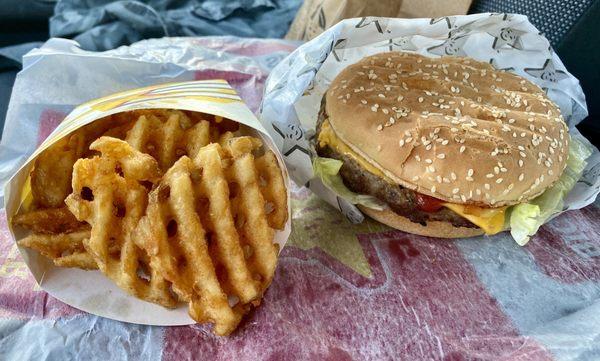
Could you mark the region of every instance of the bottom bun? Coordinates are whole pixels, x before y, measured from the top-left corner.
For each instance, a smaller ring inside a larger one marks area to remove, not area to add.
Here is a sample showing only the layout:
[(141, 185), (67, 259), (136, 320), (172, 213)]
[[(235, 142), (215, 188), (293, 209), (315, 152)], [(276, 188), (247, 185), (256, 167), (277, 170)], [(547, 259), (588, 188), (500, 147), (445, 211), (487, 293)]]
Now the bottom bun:
[(478, 236), (484, 234), (484, 231), (480, 228), (456, 227), (447, 222), (435, 221), (429, 221), (426, 226), (411, 221), (407, 218), (401, 216), (390, 210), (386, 210), (380, 211), (358, 205), (360, 210), (372, 218), (393, 228), (406, 232), (423, 236), (443, 238), (462, 238)]

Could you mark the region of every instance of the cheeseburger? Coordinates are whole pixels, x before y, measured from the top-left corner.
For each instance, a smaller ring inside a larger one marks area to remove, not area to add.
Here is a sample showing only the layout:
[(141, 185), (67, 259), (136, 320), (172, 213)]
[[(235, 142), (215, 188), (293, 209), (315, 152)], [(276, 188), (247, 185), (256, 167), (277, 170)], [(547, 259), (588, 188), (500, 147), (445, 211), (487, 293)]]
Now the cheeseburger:
[(343, 162), (339, 173), (345, 186), (354, 192), (375, 197), (388, 206), (381, 210), (359, 206), (367, 215), (394, 228), (421, 235), (450, 238), (497, 233), (505, 229), (506, 208), (536, 198), (558, 179), (566, 166), (569, 138), (568, 129), (558, 108), (538, 86), (514, 74), (494, 69), (490, 64), (459, 57), (430, 58), (410, 53), (390, 52), (367, 57), (343, 70), (334, 80), (322, 101), (315, 140), (315, 148), (320, 157), (334, 158)]

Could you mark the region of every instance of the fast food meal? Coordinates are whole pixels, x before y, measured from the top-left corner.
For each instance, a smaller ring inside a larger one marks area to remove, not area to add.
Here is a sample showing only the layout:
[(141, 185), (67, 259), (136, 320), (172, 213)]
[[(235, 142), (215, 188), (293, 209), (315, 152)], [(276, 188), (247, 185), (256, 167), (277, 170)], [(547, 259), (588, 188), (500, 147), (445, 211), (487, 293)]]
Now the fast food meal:
[(489, 64), (466, 58), (454, 57), (429, 58), (421, 55), (398, 52), (390, 52), (367, 57), (343, 70), (334, 80), (322, 101), (315, 142), (318, 156), (343, 161), (339, 174), (349, 191), (372, 197), (383, 206), (377, 210), (360, 204), (360, 209), (373, 218), (394, 228), (421, 235), (450, 238), (499, 233), (506, 229), (506, 216), (515, 206), (526, 203), (542, 194), (558, 181), (567, 163), (570, 139), (567, 127), (559, 109), (538, 86), (512, 73), (497, 70)]
[(13, 217), (12, 225), (30, 230), (30, 234), (18, 242), (20, 246), (36, 250), (60, 267), (75, 267), (90, 270), (98, 269), (124, 291), (143, 300), (172, 308), (179, 302), (188, 302), (191, 317), (198, 322), (214, 322), (214, 332), (220, 335), (230, 334), (250, 309), (258, 305), (273, 277), (277, 261), (278, 246), (273, 243), (275, 230), (283, 229), (287, 220), (287, 193), (279, 164), (273, 153), (265, 149), (260, 139), (244, 134), (237, 123), (226, 119), (186, 111), (159, 109), (126, 112), (104, 118), (81, 128), (53, 145), (38, 156), (31, 174), (33, 208)]

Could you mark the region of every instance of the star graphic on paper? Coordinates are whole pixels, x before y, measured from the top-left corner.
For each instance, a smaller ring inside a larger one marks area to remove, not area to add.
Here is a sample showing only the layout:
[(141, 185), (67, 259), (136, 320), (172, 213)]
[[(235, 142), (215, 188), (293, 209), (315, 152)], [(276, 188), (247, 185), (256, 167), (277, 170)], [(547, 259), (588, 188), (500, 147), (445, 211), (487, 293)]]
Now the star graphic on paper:
[(344, 49), (347, 43), (347, 39), (338, 39), (335, 43), (333, 47), (332, 53), (337, 61), (339, 62), (342, 60), (339, 55), (338, 56), (337, 50), (341, 50)]
[(491, 36), (495, 38), (493, 43), (492, 48), (496, 50), (503, 47), (503, 46), (508, 45), (516, 49), (523, 50), (523, 43), (520, 37), (527, 32), (508, 27), (500, 29), (486, 32)]
[(294, 124), (287, 124), (279, 122), (273, 122), (272, 126), (275, 131), (283, 138), (283, 145), (282, 152), (285, 157), (289, 156), (296, 151), (299, 151), (304, 153), (310, 157), (310, 153), (307, 141), (304, 137), (305, 133), (300, 125)]
[(466, 44), (467, 36), (460, 36), (458, 37), (452, 37), (446, 40), (442, 43), (436, 46), (431, 47), (426, 49), (431, 53), (443, 56), (443, 55), (458, 56), (467, 56), (463, 49), (465, 42)]
[(431, 18), (430, 21), (430, 25), (432, 25), (436, 24), (440, 22), (445, 22), (447, 25), (448, 29), (452, 29), (454, 26), (456, 20), (455, 17), (441, 17), (437, 18)]
[(498, 64), (496, 60), (497, 59), (491, 58), (489, 62), (495, 69), (506, 71), (515, 71), (513, 70), (516, 68), (512, 67), (501, 68)]
[(376, 47), (388, 47), (390, 52), (391, 51), (395, 50), (393, 49), (398, 49), (408, 51), (416, 51), (417, 47), (412, 43), (411, 38), (411, 37), (406, 36), (408, 37), (399, 37), (391, 39), (390, 39), (385, 43)]
[(356, 224), (363, 222), (365, 218), (363, 214), (359, 211), (357, 207), (352, 204), (341, 197), (337, 196), (337, 201), (339, 209), (342, 213), (351, 223)]
[(375, 25), (378, 32), (382, 34), (383, 34), (383, 31), (381, 25), (380, 26), (379, 20), (371, 18), (372, 17), (363, 17), (358, 23), (355, 27), (357, 29), (366, 27), (371, 24)]
[(292, 233), (288, 241), (289, 245), (305, 250), (317, 248), (359, 274), (366, 277), (371, 277), (372, 273), (371, 268), (356, 234), (372, 233), (390, 230), (386, 226), (367, 218), (361, 224), (353, 224), (341, 213), (315, 195), (311, 193), (302, 199), (292, 198)]
[(568, 78), (567, 73), (562, 70), (556, 69), (552, 60), (551, 59), (547, 59), (544, 64), (541, 68), (525, 68), (524, 71), (533, 76), (549, 82), (556, 83), (563, 79)]

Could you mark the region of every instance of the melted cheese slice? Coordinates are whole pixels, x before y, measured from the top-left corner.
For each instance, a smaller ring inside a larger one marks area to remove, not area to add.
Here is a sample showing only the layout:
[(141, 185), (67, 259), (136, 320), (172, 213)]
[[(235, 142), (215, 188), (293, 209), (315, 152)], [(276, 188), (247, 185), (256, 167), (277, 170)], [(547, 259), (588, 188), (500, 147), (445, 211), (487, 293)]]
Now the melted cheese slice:
[(451, 210), (465, 218), (484, 230), (485, 233), (489, 235), (495, 234), (501, 232), (504, 228), (506, 207), (508, 206), (496, 208), (487, 208), (469, 205), (449, 203), (443, 203), (443, 206)]
[[(443, 203), (442, 205), (463, 217), (484, 230), (486, 234), (491, 235), (500, 232), (504, 229), (505, 217), (505, 212), (508, 207), (491, 208), (487, 208), (470, 205), (457, 204), (451, 203)], [(350, 157), (358, 163), (366, 170), (382, 178), (391, 183), (396, 183), (384, 174), (381, 170), (374, 166), (363, 158), (337, 137), (328, 120), (325, 120), (321, 126), (321, 131), (318, 137), (318, 142), (321, 147), (328, 145), (340, 153)]]

